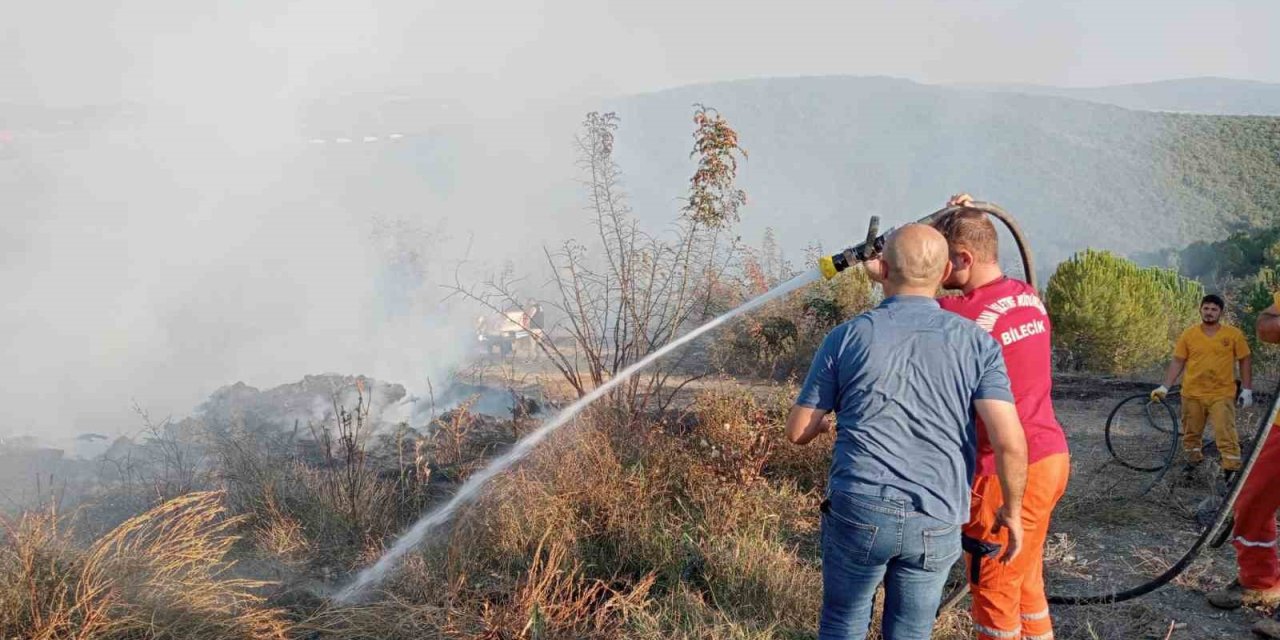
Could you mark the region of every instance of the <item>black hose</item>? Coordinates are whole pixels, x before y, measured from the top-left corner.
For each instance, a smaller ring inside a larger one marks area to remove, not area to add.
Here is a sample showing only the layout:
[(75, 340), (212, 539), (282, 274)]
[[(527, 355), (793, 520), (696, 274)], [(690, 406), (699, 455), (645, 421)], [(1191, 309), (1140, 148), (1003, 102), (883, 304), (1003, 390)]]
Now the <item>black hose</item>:
[[(1224, 535), (1215, 535), (1232, 516), (1234, 505), (1265, 444), (1280, 409), (1280, 381), (1273, 394), (1271, 408), (1258, 429), (1251, 452), (1233, 481), (1231, 489), (1219, 508), (1212, 523), (1204, 529), (1196, 541), (1177, 562), (1151, 581), (1126, 590), (1111, 593), (1080, 596), (1047, 595), (1048, 603), (1062, 605), (1088, 605), (1118, 603), (1146, 595), (1167, 584), (1183, 572), (1199, 555), (1207, 543), (1212, 541), (1212, 546), (1219, 546), (1226, 540)], [(963, 207), (947, 207), (922, 219), (920, 223), (931, 224), (949, 213), (965, 208), (980, 210), (1000, 220), (1009, 230), (1018, 246), (1026, 282), (1036, 289), (1034, 270), (1029, 246), (1016, 221), (999, 206), (985, 202), (975, 202)], [(940, 612), (958, 604), (968, 591), (967, 581), (941, 605)]]
[(1038, 291), (1031, 252), (1020, 226), (1010, 214), (996, 204), (988, 202), (972, 202), (963, 206), (949, 206), (939, 210), (919, 220), (919, 224), (933, 225), (947, 215), (960, 210), (977, 210), (988, 214), (1002, 222), (1009, 230), (1018, 248), (1022, 264), (1025, 282)]
[(1184, 571), (1199, 555), (1205, 546), (1232, 515), (1235, 502), (1264, 447), (1280, 408), (1280, 383), (1274, 392), (1270, 411), (1264, 416), (1257, 432), (1252, 449), (1236, 477), (1227, 496), (1220, 506), (1212, 523), (1204, 529), (1196, 541), (1180, 560), (1151, 581), (1123, 591), (1089, 596), (1071, 596), (1049, 595), (1048, 600), (1051, 604), (1072, 605), (1088, 605), (1118, 603), (1148, 594), (1165, 585)]

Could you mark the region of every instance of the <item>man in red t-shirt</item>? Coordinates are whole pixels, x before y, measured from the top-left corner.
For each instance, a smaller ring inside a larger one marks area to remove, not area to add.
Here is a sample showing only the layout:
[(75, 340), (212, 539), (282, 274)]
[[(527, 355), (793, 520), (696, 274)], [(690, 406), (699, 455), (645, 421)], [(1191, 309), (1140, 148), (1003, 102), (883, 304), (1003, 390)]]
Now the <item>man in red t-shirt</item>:
[[(994, 469), (993, 453), (982, 422), (978, 420), (978, 460), (972, 491), (970, 522), (964, 527), (975, 630), (981, 640), (1006, 640), (1010, 638), (1049, 640), (1054, 636), (1043, 582), (1043, 548), (1052, 512), (1065, 491), (1071, 466), (1065, 434), (1055, 416), (1050, 396), (1052, 387), (1050, 321), (1037, 293), (1029, 284), (1004, 276), (998, 262), (998, 238), (995, 227), (985, 212), (964, 208), (945, 217), (935, 225), (948, 240), (953, 273), (942, 285), (963, 294), (939, 298), (939, 306), (975, 321), (1001, 344), (1018, 413), (1024, 427), (1028, 445), (1028, 478), (1022, 513), (1024, 532), (1023, 551), (1008, 564), (999, 563), (997, 554), (985, 551), (1007, 543), (1004, 533), (991, 533), (1003, 498)], [(948, 205), (963, 206), (973, 201), (967, 194), (952, 197)]]

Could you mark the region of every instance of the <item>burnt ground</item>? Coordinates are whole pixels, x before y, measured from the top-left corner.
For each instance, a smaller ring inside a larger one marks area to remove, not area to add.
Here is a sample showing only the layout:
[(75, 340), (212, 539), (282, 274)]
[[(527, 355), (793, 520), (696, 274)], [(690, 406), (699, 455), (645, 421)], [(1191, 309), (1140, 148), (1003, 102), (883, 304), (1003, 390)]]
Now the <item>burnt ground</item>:
[[(1223, 488), (1216, 480), (1220, 471), (1209, 447), (1210, 457), (1191, 478), (1181, 472), (1181, 460), (1157, 483), (1154, 474), (1132, 471), (1116, 463), (1105, 446), (1103, 434), (1107, 416), (1122, 398), (1149, 390), (1152, 384), (1090, 378), (1060, 378), (1055, 385), (1055, 409), (1067, 432), (1073, 456), (1071, 484), (1056, 513), (1046, 554), (1046, 573), (1050, 594), (1087, 595), (1123, 590), (1143, 584), (1174, 564), (1193, 543), (1202, 529), (1196, 516), (1211, 512), (1204, 504)], [(1252, 637), (1248, 629), (1263, 612), (1248, 610), (1225, 612), (1207, 605), (1204, 594), (1229, 582), (1235, 576), (1234, 553), (1229, 543), (1218, 549), (1209, 548), (1176, 579), (1153, 593), (1124, 603), (1079, 607), (1053, 606), (1058, 638), (1164, 638), (1207, 639)], [(1239, 412), (1237, 423), (1243, 444), (1251, 439), (1265, 406)], [(1149, 431), (1132, 435), (1166, 448), (1168, 441)]]

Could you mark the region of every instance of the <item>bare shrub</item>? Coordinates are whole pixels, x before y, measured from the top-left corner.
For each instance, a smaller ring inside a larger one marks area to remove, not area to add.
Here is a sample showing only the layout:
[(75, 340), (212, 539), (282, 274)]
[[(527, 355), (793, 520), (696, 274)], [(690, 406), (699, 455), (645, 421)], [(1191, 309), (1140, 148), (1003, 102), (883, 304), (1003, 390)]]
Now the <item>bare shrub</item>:
[(725, 387), (704, 392), (697, 397), (690, 409), (696, 416), (689, 440), (710, 467), (727, 481), (748, 484), (758, 480), (778, 441), (777, 428), (785, 417), (761, 405), (750, 391), (732, 387)]
[[(427, 481), (432, 473), (425, 438), (403, 432), (391, 439), (375, 440), (369, 418), (371, 407), (364, 385), (357, 382), (354, 408), (349, 409), (334, 399), (332, 422), (309, 425), (313, 440), (299, 442), (295, 451), (287, 455), (258, 445), (255, 436), (245, 433), (219, 441), (222, 477), (233, 511), (249, 515), (259, 548), (276, 556), (287, 565), (336, 566), (344, 570), (377, 553), (385, 540), (418, 514), (427, 502)], [(397, 449), (389, 452), (371, 450), (375, 442), (389, 443)]]
[[(695, 112), (694, 153), (699, 159), (685, 208), (668, 233), (644, 231), (628, 206), (613, 153), (619, 119), (614, 113), (588, 113), (575, 143), (585, 184), (588, 215), (597, 235), (588, 243), (573, 239), (545, 252), (555, 298), (552, 304), (562, 320), (532, 338), (580, 397), (711, 315), (710, 287), (735, 259), (736, 249), (728, 230), (746, 196), (732, 185), (737, 171), (736, 155), (743, 155), (736, 133), (716, 111), (699, 106)], [(617, 415), (627, 419), (654, 408), (664, 410), (680, 386), (670, 384), (689, 354), (688, 350), (620, 384), (609, 396), (608, 403), (618, 408)], [(476, 287), (457, 281), (454, 291), (498, 312), (519, 302), (516, 274), (506, 270)], [(554, 336), (567, 333), (573, 347), (562, 346)]]
[(357, 396), (355, 409), (349, 411), (339, 404), (337, 395), (333, 395), (334, 422), (311, 426), (313, 438), (318, 442), (323, 459), (322, 466), (328, 473), (317, 474), (319, 492), (327, 503), (347, 521), (353, 530), (366, 534), (371, 525), (369, 511), (389, 501), (386, 489), (368, 464), (367, 444), (372, 426), (369, 419), (371, 408), (361, 379), (356, 381)]
[[(711, 346), (712, 361), (724, 372), (779, 380), (806, 375), (812, 356), (824, 338), (833, 328), (876, 304), (876, 292), (863, 270), (847, 270), (834, 279), (813, 283), (795, 294), (771, 302), (748, 318), (725, 329)], [(760, 248), (746, 249), (739, 268), (729, 273), (716, 287), (716, 308), (727, 310), (761, 294), (800, 274), (784, 260), (769, 229)], [(815, 247), (808, 252), (806, 262), (812, 264), (821, 252)]]
[(478, 418), (471, 410), (474, 399), (462, 402), (459, 406), (436, 419), (433, 423), (435, 427), (432, 433), (432, 442), (434, 446), (434, 462), (437, 467), (459, 467), (467, 458), (466, 449), (472, 429), (477, 425)]

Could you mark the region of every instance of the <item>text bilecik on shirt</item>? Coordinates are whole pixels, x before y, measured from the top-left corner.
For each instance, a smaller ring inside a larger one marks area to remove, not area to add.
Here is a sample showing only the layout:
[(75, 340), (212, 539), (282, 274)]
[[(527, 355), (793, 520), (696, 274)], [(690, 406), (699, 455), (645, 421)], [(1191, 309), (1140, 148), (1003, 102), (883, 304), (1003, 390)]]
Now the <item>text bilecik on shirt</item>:
[[(1036, 291), (1028, 284), (1012, 278), (1002, 277), (967, 294), (938, 298), (942, 308), (972, 320), (996, 339), (1001, 347), (1011, 383), (1017, 411), (1027, 436), (1029, 464), (1054, 454), (1069, 452), (1065, 435), (1055, 415), (1051, 399), (1052, 374), (1051, 324), (1044, 306)], [(979, 418), (977, 475), (995, 474), (994, 454), (984, 426)]]

